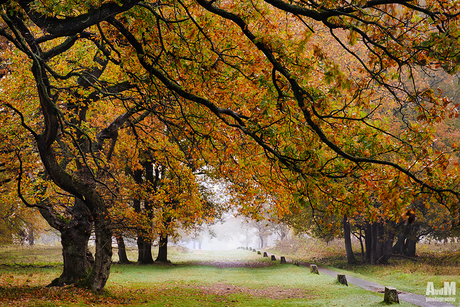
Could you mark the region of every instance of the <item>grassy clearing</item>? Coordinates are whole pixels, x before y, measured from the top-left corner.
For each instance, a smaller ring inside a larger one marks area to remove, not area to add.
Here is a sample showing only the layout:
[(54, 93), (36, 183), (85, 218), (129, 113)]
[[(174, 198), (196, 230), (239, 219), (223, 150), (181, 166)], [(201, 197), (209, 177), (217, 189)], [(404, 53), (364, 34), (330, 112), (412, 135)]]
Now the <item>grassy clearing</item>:
[(40, 246), (32, 246), (0, 245), (0, 265), (31, 265), (38, 266), (53, 265), (62, 264), (62, 248), (60, 245)]
[[(435, 289), (442, 288), (445, 282), (455, 282), (460, 286), (460, 243), (438, 244), (417, 244), (417, 256), (416, 261), (402, 258), (391, 258), (388, 265), (369, 265), (365, 264), (355, 265), (348, 265), (346, 259), (343, 241), (336, 240), (327, 244), (315, 239), (296, 239), (296, 240), (279, 245), (275, 252), (290, 258), (320, 264), (345, 274), (376, 282), (385, 286), (393, 286), (400, 290), (425, 295), (428, 282), (433, 282)], [(460, 293), (457, 293), (456, 301), (460, 301)], [(359, 246), (354, 246), (355, 251), (360, 250)]]
[[(326, 276), (311, 275), (306, 268), (301, 268), (290, 265), (276, 265), (260, 268), (220, 268), (209, 265), (202, 265), (198, 266), (188, 263), (175, 265), (140, 267), (136, 265), (128, 266), (117, 266), (112, 275), (110, 283), (107, 288), (111, 293), (124, 293), (127, 286), (135, 293), (142, 293), (145, 304), (149, 306), (226, 306), (230, 304), (236, 306), (332, 306), (336, 304), (340, 306), (374, 306), (383, 299), (378, 295), (370, 294), (356, 288), (348, 289), (335, 283), (333, 279)], [(347, 304), (338, 304), (341, 299), (346, 299)], [(239, 252), (240, 256), (244, 256), (249, 252)], [(136, 294), (132, 299), (137, 300)]]
[[(172, 249), (170, 256), (173, 264), (144, 266), (135, 264), (114, 266), (104, 295), (96, 295), (84, 290), (68, 287), (57, 289), (43, 287), (60, 274), (61, 266), (25, 266), (26, 262), (18, 259), (7, 259), (13, 254), (19, 258), (21, 247), (14, 254), (11, 249), (0, 249), (0, 259), (10, 265), (0, 265), (0, 305), (21, 306), (99, 306), (104, 305), (127, 306), (380, 306), (383, 298), (381, 294), (368, 292), (353, 286), (347, 287), (337, 284), (334, 278), (328, 276), (310, 274), (308, 268), (275, 263), (252, 252), (242, 250), (230, 251), (204, 251), (188, 252)], [(41, 249), (42, 255), (35, 255), (42, 264), (42, 257), (58, 257), (61, 251)], [(21, 263), (21, 265), (11, 265), (11, 263)], [(408, 303), (401, 306), (410, 306)]]

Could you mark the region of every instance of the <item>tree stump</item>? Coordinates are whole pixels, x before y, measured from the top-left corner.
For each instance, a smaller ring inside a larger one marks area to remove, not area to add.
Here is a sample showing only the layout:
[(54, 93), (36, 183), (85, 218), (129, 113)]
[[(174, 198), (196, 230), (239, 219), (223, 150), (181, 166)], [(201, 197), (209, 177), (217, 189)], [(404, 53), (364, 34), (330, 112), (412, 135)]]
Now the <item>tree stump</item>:
[(294, 260), (293, 263), (295, 266), (299, 266), (299, 261), (298, 260)]
[(384, 296), (384, 302), (387, 304), (398, 303), (399, 305), (399, 299), (397, 289), (393, 287), (385, 287)]
[(348, 286), (347, 279), (346, 280), (346, 275), (342, 274), (338, 274), (337, 276), (338, 280), (338, 282), (347, 286)]
[(319, 274), (318, 268), (317, 265), (312, 264), (310, 265), (311, 273), (318, 274)]
[(281, 264), (286, 264), (286, 260), (284, 256), (281, 256), (280, 261)]
[(268, 257), (268, 256), (267, 252), (264, 252), (263, 257)]
[(259, 251), (257, 251), (257, 254), (260, 255), (262, 253)]
[(276, 261), (276, 259), (275, 255), (271, 255), (271, 259), (272, 261)]

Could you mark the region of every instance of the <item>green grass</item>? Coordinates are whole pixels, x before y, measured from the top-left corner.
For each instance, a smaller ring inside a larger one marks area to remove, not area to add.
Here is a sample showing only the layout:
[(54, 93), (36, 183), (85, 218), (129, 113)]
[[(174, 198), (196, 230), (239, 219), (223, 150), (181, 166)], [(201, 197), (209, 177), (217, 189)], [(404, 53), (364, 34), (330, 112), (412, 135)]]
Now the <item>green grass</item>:
[[(310, 274), (309, 269), (288, 264), (284, 265), (265, 259), (256, 253), (243, 250), (227, 251), (202, 251), (190, 252), (172, 249), (169, 257), (173, 264), (165, 265), (139, 265), (135, 264), (123, 265), (114, 264), (104, 295), (97, 295), (71, 286), (57, 289), (43, 287), (58, 276), (62, 266), (23, 266), (27, 263), (19, 259), (7, 259), (13, 255), (20, 257), (21, 247), (14, 252), (10, 249), (0, 249), (0, 259), (10, 265), (0, 265), (0, 305), (25, 306), (97, 306), (104, 305), (127, 306), (380, 306), (383, 299), (383, 294), (369, 292), (353, 286), (348, 287), (337, 284), (334, 278), (324, 275)], [(42, 263), (45, 255), (52, 259), (59, 256), (60, 250), (37, 249), (43, 254), (34, 256)], [(22, 249), (30, 259), (31, 249)], [(233, 267), (228, 268), (227, 260)], [(11, 265), (11, 263), (21, 263), (21, 265)], [(409, 303), (401, 306), (411, 306)]]
[[(336, 271), (352, 276), (375, 282), (385, 286), (395, 286), (398, 290), (425, 295), (428, 282), (433, 282), (435, 289), (442, 288), (445, 282), (457, 282), (457, 287), (456, 303), (460, 301), (460, 243), (440, 244), (417, 244), (417, 256), (415, 260), (411, 260), (402, 258), (392, 258), (387, 265), (370, 265), (366, 264), (352, 265), (348, 265), (346, 259), (343, 241), (336, 240), (327, 244), (315, 239), (307, 239), (303, 240), (297, 239), (290, 242), (285, 242), (277, 247), (273, 252), (280, 255), (284, 255), (293, 259), (315, 263), (322, 265)], [(353, 250), (358, 251), (360, 246), (355, 246)]]
[(40, 246), (32, 246), (0, 245), (0, 265), (29, 265), (38, 266), (53, 265), (62, 264), (62, 248), (60, 245)]
[[(364, 264), (351, 266), (344, 263), (337, 263), (333, 266), (346, 274), (372, 281), (388, 286), (393, 286), (400, 290), (424, 295), (426, 292), (427, 282), (433, 282), (436, 288), (442, 288), (445, 282), (455, 282), (460, 286), (460, 278), (458, 272), (459, 268), (458, 263), (454, 264), (450, 263), (442, 264), (430, 264), (426, 258), (419, 258), (416, 262), (405, 259), (396, 259), (385, 265), (368, 265)], [(455, 296), (458, 302), (460, 299), (460, 295)]]
[[(194, 261), (188, 261), (174, 265), (142, 267), (137, 265), (115, 266), (107, 290), (113, 293), (123, 293), (125, 289), (138, 290), (144, 297), (146, 303), (138, 302), (139, 306), (226, 306), (230, 304), (234, 306), (378, 306), (382, 298), (381, 294), (370, 293), (355, 287), (347, 287), (336, 284), (335, 279), (325, 275), (311, 275), (308, 268), (276, 264), (261, 268), (219, 268), (209, 265), (195, 265)], [(255, 254), (247, 251), (229, 251), (207, 253), (201, 252), (199, 260), (204, 258), (210, 260), (238, 259), (253, 258)], [(253, 261), (262, 261), (260, 255)], [(295, 298), (300, 294), (301, 298)], [(284, 296), (295, 296), (290, 298)]]

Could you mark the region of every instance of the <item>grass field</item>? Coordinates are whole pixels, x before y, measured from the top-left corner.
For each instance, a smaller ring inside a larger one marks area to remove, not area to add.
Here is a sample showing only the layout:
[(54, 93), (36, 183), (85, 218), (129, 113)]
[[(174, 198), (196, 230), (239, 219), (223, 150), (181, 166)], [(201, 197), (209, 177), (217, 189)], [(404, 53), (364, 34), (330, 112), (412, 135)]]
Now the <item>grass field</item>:
[(70, 286), (62, 288), (45, 288), (47, 284), (60, 274), (62, 264), (59, 264), (60, 252), (59, 247), (41, 248), (1, 247), (0, 252), (0, 305), (19, 306), (207, 306), (382, 306), (383, 294), (369, 292), (353, 286), (347, 287), (336, 283), (335, 279), (329, 276), (310, 274), (309, 269), (288, 264), (282, 265), (263, 258), (255, 253), (244, 250), (222, 251), (187, 251), (183, 249), (171, 249), (170, 258), (172, 265), (113, 265), (109, 281), (103, 294), (99, 295)]
[[(296, 239), (279, 245), (272, 252), (298, 260), (309, 261), (323, 265), (339, 272), (352, 276), (379, 283), (383, 285), (396, 287), (398, 290), (425, 295), (428, 282), (433, 282), (436, 288), (442, 288), (445, 282), (456, 282), (457, 286), (457, 295), (455, 296), (457, 304), (460, 300), (460, 289), (457, 285), (460, 285), (460, 243), (438, 244), (417, 244), (417, 256), (415, 259), (395, 258), (390, 259), (389, 263), (385, 265), (369, 265), (365, 264), (353, 265), (347, 264), (343, 242), (338, 240), (326, 244), (314, 239)], [(354, 250), (359, 252), (359, 246), (355, 246)], [(360, 258), (358, 254), (358, 261)]]

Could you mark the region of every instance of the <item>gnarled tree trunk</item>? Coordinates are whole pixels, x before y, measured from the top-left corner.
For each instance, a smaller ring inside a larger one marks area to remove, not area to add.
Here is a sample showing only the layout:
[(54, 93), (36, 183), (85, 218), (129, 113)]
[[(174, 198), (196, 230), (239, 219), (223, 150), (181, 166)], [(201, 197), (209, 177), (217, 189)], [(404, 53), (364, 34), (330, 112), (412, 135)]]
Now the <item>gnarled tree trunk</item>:
[(90, 259), (92, 256), (88, 250), (88, 243), (92, 227), (92, 218), (91, 214), (84, 203), (77, 198), (74, 205), (71, 209), (71, 219), (68, 221), (63, 220), (59, 221), (57, 216), (44, 208), (40, 209), (41, 214), (50, 225), (60, 232), (61, 238), (63, 261), (63, 271), (60, 276), (51, 282), (50, 286), (62, 286), (70, 284), (74, 284), (87, 279), (91, 268), (92, 263)]
[(96, 249), (95, 262), (87, 279), (82, 285), (87, 287), (95, 291), (101, 291), (105, 285), (109, 275), (112, 252), (112, 246), (111, 242), (112, 234), (108, 210), (104, 201), (97, 191), (93, 182), (87, 182), (82, 178), (71, 175), (64, 170), (60, 165), (57, 160), (55, 151), (51, 145), (56, 139), (57, 133), (59, 129), (59, 122), (56, 110), (53, 104), (50, 100), (50, 96), (44, 84), (48, 79), (41, 73), (46, 70), (43, 66), (39, 67), (37, 63), (34, 63), (32, 70), (37, 81), (39, 95), (46, 126), (43, 134), (35, 135), (35, 137), (42, 162), (53, 182), (66, 191), (83, 201), (91, 214), (93, 219), (96, 238)]
[(95, 231), (96, 241), (96, 248), (95, 261), (88, 280), (87, 285), (91, 290), (98, 292), (104, 288), (109, 277), (112, 260), (112, 233), (108, 213), (103, 206), (98, 206), (96, 210), (93, 211)]
[[(31, 71), (35, 79), (41, 115), (37, 114), (36, 131), (26, 123), (20, 111), (11, 106), (22, 118), (22, 125), (34, 138), (48, 178), (59, 187), (81, 201), (73, 210), (88, 211), (91, 217), (73, 216), (70, 221), (60, 220), (50, 206), (41, 204), (30, 205), (39, 208), (44, 216), (52, 217), (62, 234), (63, 254), (65, 264), (63, 275), (57, 280), (68, 281), (78, 280), (80, 284), (96, 291), (102, 291), (109, 276), (112, 252), (112, 233), (109, 217), (108, 207), (98, 190), (100, 186), (93, 176), (86, 177), (65, 166), (62, 158), (66, 150), (57, 149), (59, 135), (72, 135), (74, 148), (71, 154), (85, 160), (85, 154), (91, 155), (89, 136), (80, 130), (78, 125), (84, 121), (87, 105), (99, 98), (99, 94), (95, 96), (81, 97), (79, 92), (72, 93), (80, 98), (78, 103), (83, 108), (75, 108), (75, 113), (67, 115), (62, 108), (63, 99), (60, 95), (61, 90), (57, 90), (56, 84), (51, 84), (49, 75), (57, 80), (62, 78), (52, 74), (45, 63), (52, 58), (69, 50), (77, 40), (77, 34), (103, 20), (133, 7), (136, 1), (130, 2), (121, 6), (108, 4), (99, 10), (90, 11), (83, 20), (75, 22), (74, 17), (64, 18), (45, 18), (30, 7), (31, 1), (8, 3), (5, 8), (9, 12), (6, 24), (8, 31), (2, 30), (4, 36), (28, 56), (32, 63)], [(82, 72), (77, 82), (80, 87), (86, 88), (101, 76), (109, 59), (95, 59), (95, 67), (91, 67)], [(41, 43), (32, 31), (33, 27), (54, 31), (58, 29), (65, 30), (56, 35), (66, 39), (46, 47), (46, 51), (42, 51)], [(89, 270), (89, 262), (86, 257), (89, 229), (89, 221), (93, 222), (96, 238), (96, 251), (94, 263)], [(85, 171), (91, 172), (87, 163), (81, 163), (83, 168), (77, 166), (78, 172)], [(126, 86), (121, 86), (114, 92), (126, 90)], [(6, 34), (11, 30), (14, 35)], [(77, 224), (77, 220), (84, 224)], [(84, 142), (88, 143), (85, 149)], [(23, 11), (18, 11), (21, 6)], [(24, 203), (28, 202), (23, 198)]]

